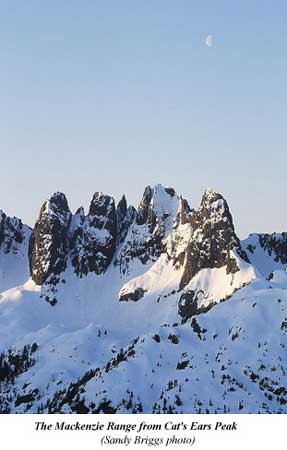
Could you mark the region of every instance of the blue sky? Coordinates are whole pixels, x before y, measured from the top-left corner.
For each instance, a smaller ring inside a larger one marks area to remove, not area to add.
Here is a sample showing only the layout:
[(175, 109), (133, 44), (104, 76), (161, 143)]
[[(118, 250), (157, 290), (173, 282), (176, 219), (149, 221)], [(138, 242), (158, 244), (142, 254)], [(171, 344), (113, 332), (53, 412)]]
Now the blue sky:
[[(0, 2), (0, 119), (1, 177), (0, 208), (32, 225), (44, 200), (57, 190), (65, 191), (71, 208), (75, 209), (83, 204), (86, 208), (94, 191), (102, 190), (118, 198), (125, 192), (130, 203), (137, 204), (146, 185), (160, 183), (172, 186), (196, 207), (204, 189), (211, 186), (226, 197), (230, 205), (236, 227), (241, 238), (253, 231), (286, 231), (287, 217), (285, 201), (287, 153), (286, 148), (287, 3), (283, 1), (239, 1), (148, 0), (143, 2), (131, 0), (89, 1), (4, 1)], [(204, 44), (207, 34), (214, 35), (214, 45), (210, 49)]]

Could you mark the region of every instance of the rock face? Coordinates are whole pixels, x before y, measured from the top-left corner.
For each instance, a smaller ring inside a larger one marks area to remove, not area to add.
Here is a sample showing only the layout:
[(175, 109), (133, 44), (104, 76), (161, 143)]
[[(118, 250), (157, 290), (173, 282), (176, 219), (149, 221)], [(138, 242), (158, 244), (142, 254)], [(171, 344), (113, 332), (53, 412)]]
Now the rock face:
[(287, 264), (287, 232), (282, 233), (262, 234), (258, 234), (260, 247), (270, 255), (268, 256), (273, 256), (275, 262), (278, 262), (282, 264)]
[(103, 273), (109, 265), (115, 252), (117, 236), (117, 218), (114, 199), (107, 195), (97, 192), (92, 199), (89, 210), (89, 214), (85, 216), (82, 208), (73, 218), (69, 233), (69, 245), (71, 261), (76, 273), (80, 276), (86, 275), (91, 272), (98, 274)]
[(51, 275), (51, 279), (65, 270), (67, 263), (68, 244), (67, 237), (67, 232), (71, 217), (71, 213), (68, 206), (67, 200), (64, 194), (57, 192), (48, 200), (44, 203), (40, 211), (39, 218), (36, 223), (31, 238), (29, 248), (29, 255), (31, 275), (34, 282), (39, 285), (43, 284)]
[(29, 276), (28, 250), (29, 240), (32, 232), (31, 228), (23, 224), (21, 220), (15, 217), (8, 217), (4, 212), (0, 211), (0, 290), (1, 292), (21, 284), (25, 283)]
[(117, 218), (117, 243), (118, 245), (122, 243), (125, 239), (128, 232), (129, 228), (134, 221), (136, 216), (136, 209), (132, 206), (127, 207), (127, 203), (124, 195), (118, 204), (116, 212)]
[(200, 309), (198, 306), (198, 302), (200, 298), (204, 293), (201, 291), (196, 292), (191, 290), (186, 291), (188, 292), (183, 292), (180, 297), (178, 304), (178, 311), (179, 317), (180, 315), (182, 319), (182, 323), (184, 323), (193, 316), (198, 314), (202, 308)]
[(218, 193), (208, 189), (204, 194), (198, 210), (190, 214), (187, 221), (190, 223), (192, 230), (191, 238), (184, 253), (179, 255), (175, 262), (180, 261), (184, 264), (184, 272), (180, 284), (180, 288), (184, 288), (189, 282), (201, 269), (208, 268), (219, 268), (227, 265), (227, 273), (235, 273), (238, 269), (235, 259), (231, 255), (231, 250), (235, 249), (246, 262), (248, 262), (247, 256), (241, 248), (239, 240), (235, 232), (232, 218), (226, 200)]
[(264, 277), (269, 277), (274, 270), (282, 270), (287, 265), (287, 232), (282, 233), (262, 234), (253, 233), (249, 235), (241, 244), (247, 254), (250, 261)]
[(116, 210), (114, 198), (97, 191), (93, 197), (90, 205), (88, 215), (85, 215), (83, 208), (79, 208), (73, 216), (70, 211), (65, 195), (57, 192), (41, 207), (39, 218), (35, 226), (30, 240), (29, 255), (31, 274), (32, 278), (36, 284), (41, 285), (49, 280), (55, 283), (59, 274), (65, 271), (70, 262), (75, 272), (80, 278), (90, 273), (101, 274), (105, 272), (112, 260), (118, 243), (122, 242), (135, 215), (135, 211), (133, 207), (128, 208), (124, 197)]
[(153, 213), (152, 202), (154, 191), (150, 186), (147, 186), (144, 191), (144, 193), (141, 201), (139, 205), (136, 217), (136, 223), (139, 225), (143, 225), (147, 223), (152, 227), (153, 227), (153, 221), (154, 217)]
[(121, 295), (119, 299), (119, 301), (131, 301), (136, 302), (141, 299), (144, 295), (145, 294), (145, 290), (139, 287), (135, 289), (134, 292)]
[[(164, 242), (168, 235), (171, 231), (178, 213), (180, 198), (175, 192), (173, 188), (165, 188), (160, 185), (158, 185), (153, 188), (149, 186), (145, 188), (143, 196), (135, 215), (135, 219), (130, 225), (124, 241), (116, 256), (115, 265), (120, 267), (121, 273), (126, 274), (130, 272), (130, 267), (134, 261), (139, 261), (144, 265), (150, 262), (157, 260), (164, 250)], [(130, 217), (134, 217), (134, 211), (130, 211)]]
[(0, 211), (0, 247), (3, 251), (5, 255), (11, 252), (14, 254), (18, 253), (22, 243), (23, 245), (28, 231), (28, 235), (30, 231), (30, 228), (22, 224), (21, 220), (15, 217), (12, 218), (7, 216), (3, 211)]

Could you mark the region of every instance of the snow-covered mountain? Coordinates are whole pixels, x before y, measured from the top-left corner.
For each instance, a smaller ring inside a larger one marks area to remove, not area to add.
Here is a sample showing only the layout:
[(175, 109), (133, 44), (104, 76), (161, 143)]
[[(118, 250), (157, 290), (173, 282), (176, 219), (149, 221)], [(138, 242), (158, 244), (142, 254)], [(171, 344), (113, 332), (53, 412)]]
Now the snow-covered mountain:
[(65, 195), (58, 192), (43, 204), (33, 231), (19, 220), (0, 214), (0, 413), (58, 413), (107, 413), (224, 412), (228, 413), (287, 412), (286, 352), (287, 314), (287, 234), (253, 234), (243, 241), (238, 239), (227, 202), (221, 195), (210, 189), (204, 193), (198, 209), (193, 209), (172, 187), (146, 187), (138, 209), (128, 205), (124, 195), (117, 206), (113, 197), (99, 192), (94, 193), (87, 215), (81, 207), (73, 214), (70, 210)]

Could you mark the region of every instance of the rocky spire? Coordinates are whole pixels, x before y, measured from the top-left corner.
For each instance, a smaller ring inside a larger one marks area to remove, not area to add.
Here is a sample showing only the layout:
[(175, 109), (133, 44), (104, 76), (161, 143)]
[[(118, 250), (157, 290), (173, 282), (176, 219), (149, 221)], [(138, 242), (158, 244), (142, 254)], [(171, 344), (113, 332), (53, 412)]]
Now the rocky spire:
[(136, 211), (134, 207), (132, 206), (127, 207), (127, 202), (125, 196), (123, 195), (117, 206), (116, 212), (117, 218), (117, 243), (119, 244), (123, 242), (126, 236), (128, 231), (136, 216)]
[(179, 205), (179, 209), (178, 213), (179, 219), (179, 223), (182, 225), (186, 224), (188, 221), (188, 215), (191, 211), (191, 209), (186, 199), (185, 199), (181, 196), (180, 195)]
[(136, 216), (136, 224), (141, 225), (146, 224), (149, 218), (150, 206), (152, 198), (154, 193), (154, 189), (153, 189), (149, 186), (147, 186), (144, 191), (144, 193), (138, 208)]
[(127, 211), (127, 203), (125, 195), (123, 195), (121, 199), (118, 203), (117, 208), (117, 213), (118, 221), (121, 222), (122, 222), (126, 215)]
[(175, 218), (178, 208), (180, 198), (172, 187), (165, 187), (159, 184), (152, 188), (149, 186), (146, 187), (141, 201), (139, 205), (136, 217), (136, 223), (139, 225), (148, 225), (150, 233), (153, 233), (157, 227), (161, 233), (165, 233)]
[(67, 231), (71, 216), (66, 197), (63, 193), (55, 192), (49, 200), (45, 201), (40, 211), (39, 217), (36, 223), (30, 240), (29, 251), (30, 270), (32, 278), (36, 284), (40, 285), (47, 281), (50, 275), (58, 275), (66, 269), (68, 248), (67, 237)]
[(135, 221), (128, 228), (125, 240), (120, 248), (115, 261), (115, 265), (119, 265), (122, 272), (127, 273), (133, 260), (139, 260), (143, 265), (149, 261), (155, 261), (164, 250), (164, 241), (171, 230), (178, 214), (179, 198), (173, 188), (160, 185), (153, 187), (147, 186), (144, 191), (143, 196), (135, 215)]
[(208, 268), (219, 268), (227, 265), (227, 273), (233, 273), (239, 270), (237, 266), (236, 261), (231, 255), (231, 250), (236, 249), (238, 253), (245, 261), (249, 260), (241, 248), (239, 240), (235, 232), (232, 217), (226, 200), (218, 193), (208, 188), (203, 195), (199, 209), (191, 215), (190, 220), (192, 228), (192, 236), (187, 246), (183, 260), (184, 262), (184, 272), (180, 284), (180, 288), (185, 287), (189, 282), (201, 269)]
[(69, 232), (69, 243), (71, 260), (76, 273), (80, 276), (87, 275), (90, 271), (99, 274), (105, 272), (113, 257), (116, 248), (117, 230), (117, 218), (115, 206), (115, 202), (113, 198), (100, 192), (96, 192), (92, 199), (89, 210), (89, 214), (85, 217), (82, 209), (78, 217), (73, 218)]

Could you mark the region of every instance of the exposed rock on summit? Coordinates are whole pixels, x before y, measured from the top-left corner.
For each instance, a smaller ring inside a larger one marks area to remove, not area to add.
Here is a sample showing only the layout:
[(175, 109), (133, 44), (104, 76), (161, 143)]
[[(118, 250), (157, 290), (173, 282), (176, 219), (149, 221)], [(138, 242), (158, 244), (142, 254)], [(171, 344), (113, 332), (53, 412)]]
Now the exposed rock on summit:
[(134, 221), (136, 216), (136, 209), (132, 206), (127, 207), (127, 202), (125, 196), (123, 196), (121, 200), (119, 202), (117, 206), (116, 212), (117, 216), (117, 243), (118, 245), (122, 243), (126, 237), (126, 236), (128, 232), (129, 228)]
[(91, 272), (98, 274), (103, 273), (109, 265), (115, 252), (117, 235), (117, 219), (114, 199), (97, 191), (92, 198), (89, 210), (89, 214), (86, 217), (82, 209), (73, 217), (69, 233), (69, 245), (72, 265), (79, 276), (86, 275)]
[(180, 197), (175, 192), (173, 188), (165, 188), (160, 185), (158, 185), (153, 188), (149, 186), (145, 188), (143, 196), (135, 216), (135, 220), (130, 226), (123, 244), (116, 255), (115, 265), (120, 266), (121, 273), (128, 273), (130, 269), (130, 265), (133, 260), (138, 260), (143, 264), (157, 260), (164, 250), (164, 241), (171, 231), (178, 213)]
[(192, 230), (191, 238), (184, 253), (180, 255), (177, 259), (183, 261), (184, 267), (184, 272), (180, 284), (180, 288), (184, 288), (189, 282), (201, 269), (208, 268), (219, 268), (227, 265), (227, 273), (233, 273), (239, 270), (236, 264), (236, 260), (231, 256), (231, 250), (235, 249), (246, 262), (248, 262), (248, 258), (241, 248), (239, 240), (235, 232), (232, 217), (226, 200), (218, 193), (208, 189), (203, 196), (199, 209), (190, 214), (187, 221), (190, 223)]
[(71, 213), (68, 206), (67, 200), (64, 194), (57, 192), (48, 200), (44, 203), (40, 211), (39, 218), (36, 223), (30, 240), (29, 251), (29, 255), (31, 275), (33, 280), (36, 284), (40, 285), (47, 281), (50, 275), (58, 275), (65, 270), (67, 262), (68, 243), (67, 240), (67, 231), (71, 217)]

